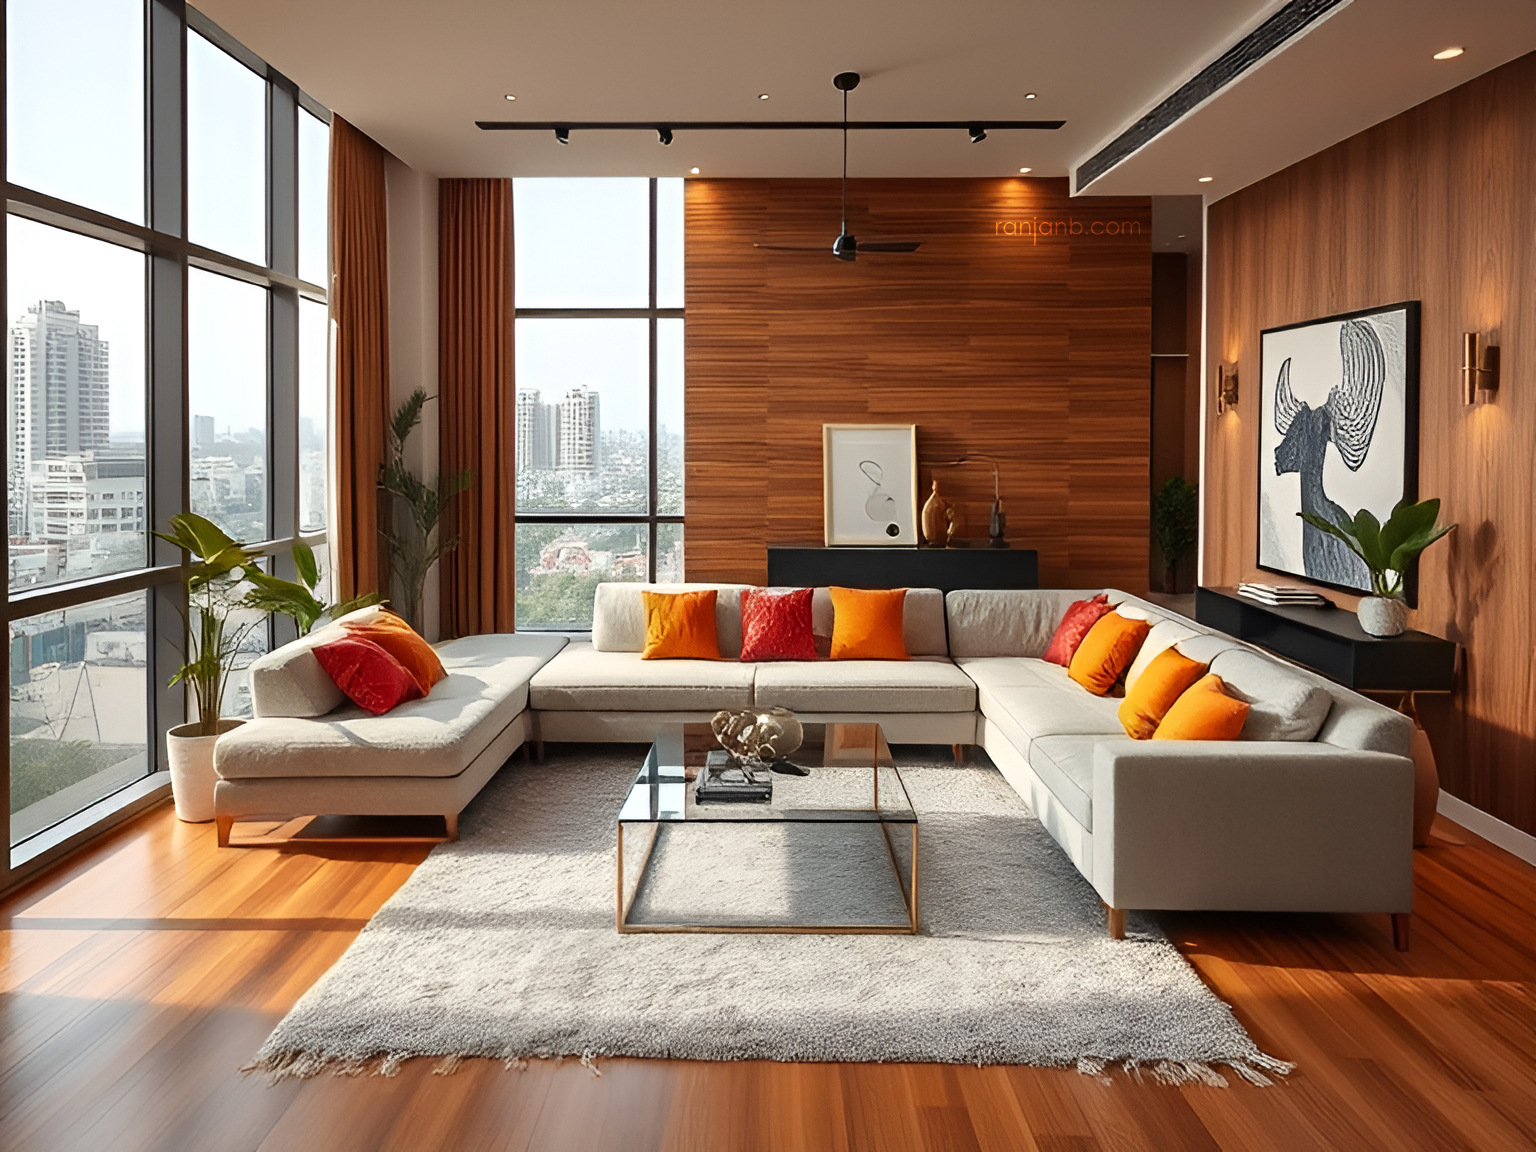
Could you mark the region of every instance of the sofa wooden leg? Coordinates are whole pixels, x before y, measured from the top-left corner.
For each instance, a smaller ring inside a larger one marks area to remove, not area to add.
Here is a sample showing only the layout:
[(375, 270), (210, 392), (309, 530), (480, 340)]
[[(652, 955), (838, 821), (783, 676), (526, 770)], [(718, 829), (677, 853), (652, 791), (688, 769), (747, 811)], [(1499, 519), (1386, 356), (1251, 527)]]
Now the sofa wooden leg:
[(535, 751), (536, 759), (539, 763), (545, 762), (545, 742), (540, 738), (536, 743), (536, 747)]
[(952, 745), (952, 752), (954, 760), (955, 766), (963, 766), (965, 762), (965, 745), (956, 743)]
[(1393, 940), (1396, 951), (1408, 952), (1410, 948), (1411, 913), (1396, 913), (1391, 915)]
[(1122, 909), (1107, 907), (1107, 913), (1108, 931), (1110, 938), (1117, 940), (1125, 939), (1126, 911)]
[(459, 839), (459, 815), (455, 813), (444, 814), (446, 833), (446, 839), (451, 842)]
[(530, 743), (526, 741), (521, 745), (521, 757), (524, 763), (530, 762), (532, 758), (532, 747)]
[(219, 847), (229, 847), (235, 817), (225, 815), (216, 815), (217, 843)]

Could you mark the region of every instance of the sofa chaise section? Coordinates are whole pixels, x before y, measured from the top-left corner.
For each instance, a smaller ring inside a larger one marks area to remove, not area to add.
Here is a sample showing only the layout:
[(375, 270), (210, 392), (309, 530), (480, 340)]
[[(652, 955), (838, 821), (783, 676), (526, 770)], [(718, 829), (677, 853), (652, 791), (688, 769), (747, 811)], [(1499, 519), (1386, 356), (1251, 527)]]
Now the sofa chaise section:
[(302, 659), (307, 640), (266, 655), (253, 666), (255, 717), (220, 738), (215, 748), (215, 810), (220, 845), (227, 844), (234, 821), (250, 817), (304, 814), (391, 815), (442, 814), (453, 838), (459, 813), (529, 735), (529, 681), (567, 643), (564, 637), (538, 634), (490, 634), (449, 641), (436, 649), (448, 676), (426, 696), (375, 716), (348, 702), (320, 715), (271, 715), (271, 710), (308, 709), (323, 705), (313, 675), (314, 656)]

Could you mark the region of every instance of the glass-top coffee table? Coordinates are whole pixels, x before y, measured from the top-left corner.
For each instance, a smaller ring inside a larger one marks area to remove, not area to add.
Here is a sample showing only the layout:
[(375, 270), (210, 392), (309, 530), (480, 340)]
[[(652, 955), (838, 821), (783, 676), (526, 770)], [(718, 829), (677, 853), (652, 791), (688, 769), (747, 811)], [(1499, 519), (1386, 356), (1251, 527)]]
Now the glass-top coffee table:
[(810, 770), (808, 776), (773, 774), (773, 798), (767, 802), (697, 801), (694, 786), (709, 751), (719, 747), (708, 724), (673, 724), (661, 729), (618, 814), (616, 926), (619, 932), (917, 933), (918, 926), (918, 820), (879, 724), (805, 724), (805, 741), (789, 760)]

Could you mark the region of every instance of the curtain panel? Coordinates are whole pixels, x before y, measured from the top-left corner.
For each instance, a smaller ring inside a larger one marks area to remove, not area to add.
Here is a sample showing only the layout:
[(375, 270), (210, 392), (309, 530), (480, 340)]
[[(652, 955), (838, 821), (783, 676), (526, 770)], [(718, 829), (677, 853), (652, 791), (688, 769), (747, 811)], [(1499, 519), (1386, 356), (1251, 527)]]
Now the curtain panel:
[(337, 115), (332, 122), (330, 165), (330, 248), (331, 254), (330, 315), (335, 325), (335, 522), (329, 535), (337, 598), (344, 600), (371, 591), (389, 592), (389, 563), (380, 544), (380, 471), (386, 455), (389, 388), (387, 209), (384, 149)]
[(444, 554), (441, 564), (442, 628), (450, 636), (515, 630), (515, 401), (513, 389), (513, 308), (512, 185), (510, 179), (446, 179), (439, 181), (439, 342), (440, 452), (444, 474), (464, 470), (472, 472), (470, 489), (455, 499), (445, 531), (458, 537), (458, 547)]

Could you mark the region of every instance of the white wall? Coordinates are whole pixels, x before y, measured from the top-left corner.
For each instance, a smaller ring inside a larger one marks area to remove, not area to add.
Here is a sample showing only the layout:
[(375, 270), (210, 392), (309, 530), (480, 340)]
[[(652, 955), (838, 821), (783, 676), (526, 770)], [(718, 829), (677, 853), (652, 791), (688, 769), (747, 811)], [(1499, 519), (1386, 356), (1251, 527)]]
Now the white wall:
[[(411, 168), (391, 156), (386, 159), (389, 241), (391, 413), (418, 385), (435, 397), (438, 387), (438, 197), (436, 176)], [(418, 475), (428, 479), (439, 470), (438, 404), (434, 401), (426, 406), (422, 423), (408, 440), (407, 463)], [(434, 641), (441, 637), (439, 570), (435, 568), (429, 573), (424, 594), (423, 615), (426, 639)]]

